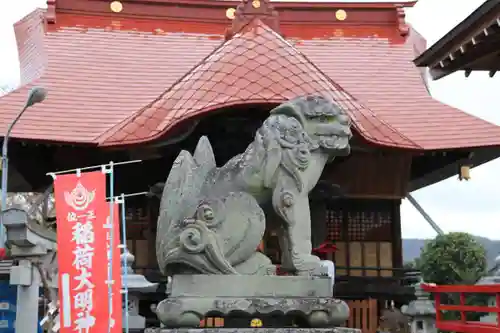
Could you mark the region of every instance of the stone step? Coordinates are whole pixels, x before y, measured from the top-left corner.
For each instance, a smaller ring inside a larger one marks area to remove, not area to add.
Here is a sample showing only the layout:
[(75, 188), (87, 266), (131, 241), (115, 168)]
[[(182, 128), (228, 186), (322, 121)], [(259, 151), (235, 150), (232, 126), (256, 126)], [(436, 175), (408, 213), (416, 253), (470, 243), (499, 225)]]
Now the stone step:
[(143, 333), (359, 333), (363, 332), (359, 329), (342, 327), (335, 328), (199, 328), (195, 329), (190, 328), (178, 329), (152, 328), (147, 328)]

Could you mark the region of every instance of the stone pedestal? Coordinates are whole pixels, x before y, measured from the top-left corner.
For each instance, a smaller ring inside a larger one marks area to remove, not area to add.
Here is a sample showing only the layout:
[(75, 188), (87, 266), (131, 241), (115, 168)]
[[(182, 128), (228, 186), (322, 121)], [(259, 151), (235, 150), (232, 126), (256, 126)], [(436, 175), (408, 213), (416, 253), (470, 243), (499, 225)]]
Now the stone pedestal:
[(242, 318), (262, 318), (268, 316), (279, 317), (291, 319), (299, 317), (306, 327), (334, 327), (343, 325), (349, 316), (349, 307), (343, 300), (332, 299), (331, 281), (329, 277), (281, 276), (231, 275), (178, 275), (173, 277), (171, 295), (157, 306), (156, 310), (158, 317), (165, 327), (174, 328), (184, 327), (189, 328), (199, 327), (201, 320), (207, 316), (218, 316), (228, 318), (235, 316)]
[(232, 329), (226, 328), (216, 328), (194, 329), (173, 329), (151, 328), (146, 329), (143, 333), (361, 333), (363, 332), (359, 329), (340, 327), (335, 328), (308, 328), (310, 329), (302, 328), (251, 328), (236, 328)]
[(137, 274), (133, 271), (132, 267), (135, 257), (126, 250), (121, 257), (122, 264), (125, 258), (127, 266), (122, 268), (122, 284), (123, 288), (127, 287), (128, 291), (128, 303), (125, 302), (125, 297), (122, 298), (123, 322), (124, 323), (128, 322), (128, 328), (132, 331), (141, 331), (145, 329), (146, 325), (146, 319), (139, 314), (139, 303), (142, 294), (155, 292), (157, 289), (157, 284), (149, 282), (143, 275)]

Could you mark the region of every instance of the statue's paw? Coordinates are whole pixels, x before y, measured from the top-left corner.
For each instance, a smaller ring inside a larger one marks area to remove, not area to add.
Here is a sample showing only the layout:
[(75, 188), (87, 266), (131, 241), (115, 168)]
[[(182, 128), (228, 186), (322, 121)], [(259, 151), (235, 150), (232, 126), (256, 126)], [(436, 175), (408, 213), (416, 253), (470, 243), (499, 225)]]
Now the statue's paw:
[(276, 275), (276, 266), (272, 264), (271, 260), (263, 254), (259, 252), (255, 252), (249, 259), (243, 262), (236, 266), (235, 265), (235, 269), (239, 274), (246, 275)]
[(155, 309), (156, 314), (161, 323), (168, 328), (195, 328), (200, 326), (200, 323), (203, 318), (202, 314), (204, 310), (203, 308), (204, 304), (200, 301), (201, 308), (194, 307), (187, 301), (177, 298), (167, 298), (158, 304)]
[(292, 259), (292, 263), (296, 270), (296, 275), (317, 276), (327, 276), (328, 272), (327, 268), (322, 265), (320, 260), (317, 256), (311, 255), (301, 255), (296, 257)]
[(277, 269), (276, 265), (270, 264), (272, 265), (267, 266), (266, 270), (264, 275), (276, 275), (277, 273)]

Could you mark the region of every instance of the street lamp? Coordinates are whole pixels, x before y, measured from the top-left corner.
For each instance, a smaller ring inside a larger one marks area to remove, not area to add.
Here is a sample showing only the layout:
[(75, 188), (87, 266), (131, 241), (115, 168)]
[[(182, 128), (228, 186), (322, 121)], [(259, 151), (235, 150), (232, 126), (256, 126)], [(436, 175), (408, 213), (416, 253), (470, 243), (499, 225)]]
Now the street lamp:
[[(2, 179), (1, 180), (1, 207), (2, 213), (6, 208), (8, 188), (8, 140), (13, 128), (27, 109), (32, 106), (45, 100), (47, 93), (46, 89), (42, 87), (33, 87), (30, 91), (28, 97), (24, 106), (10, 124), (3, 139), (1, 166)], [(4, 251), (5, 247), (5, 232), (3, 224), (3, 213), (0, 216), (0, 251)]]

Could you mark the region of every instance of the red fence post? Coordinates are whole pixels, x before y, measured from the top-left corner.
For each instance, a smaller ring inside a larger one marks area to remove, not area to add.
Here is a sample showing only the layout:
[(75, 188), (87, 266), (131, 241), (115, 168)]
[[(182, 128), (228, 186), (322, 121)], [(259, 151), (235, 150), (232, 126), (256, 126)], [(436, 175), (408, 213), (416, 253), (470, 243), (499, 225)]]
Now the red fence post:
[[(463, 306), (464, 306), (466, 302), (465, 299), (465, 295), (462, 291), (459, 296), (460, 298), (460, 305)], [(461, 310), (463, 311), (460, 311), (460, 317), (462, 322), (464, 323), (466, 322), (466, 318), (465, 311)]]
[(434, 294), (435, 303), (436, 315), (436, 326), (441, 319), (441, 312), (440, 308), (441, 304), (441, 296), (439, 292), (438, 292)]

